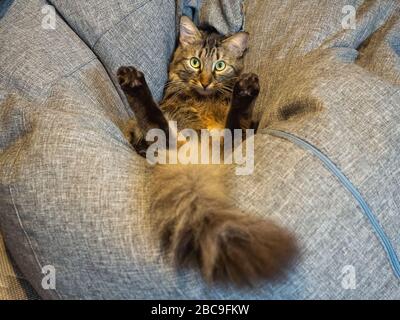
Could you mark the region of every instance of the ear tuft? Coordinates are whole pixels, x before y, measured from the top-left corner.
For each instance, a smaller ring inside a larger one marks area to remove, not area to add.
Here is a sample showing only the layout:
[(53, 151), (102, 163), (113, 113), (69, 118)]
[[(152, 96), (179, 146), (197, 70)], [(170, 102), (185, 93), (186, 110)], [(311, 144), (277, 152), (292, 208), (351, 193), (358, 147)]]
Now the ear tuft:
[(234, 53), (237, 57), (241, 57), (244, 53), (248, 46), (248, 42), (249, 34), (246, 32), (238, 32), (229, 37), (223, 41), (223, 45), (230, 51)]
[(180, 33), (179, 40), (181, 45), (183, 46), (192, 45), (196, 42), (200, 40), (201, 40), (201, 34), (200, 32), (193, 22), (186, 16), (182, 16), (180, 22)]

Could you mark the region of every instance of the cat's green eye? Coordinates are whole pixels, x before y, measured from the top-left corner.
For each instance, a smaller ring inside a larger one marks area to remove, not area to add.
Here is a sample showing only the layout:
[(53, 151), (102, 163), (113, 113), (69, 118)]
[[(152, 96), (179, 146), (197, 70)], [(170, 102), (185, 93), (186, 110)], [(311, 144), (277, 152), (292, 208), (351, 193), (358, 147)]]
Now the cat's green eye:
[(190, 59), (190, 63), (191, 67), (196, 68), (194, 69), (199, 69), (201, 65), (201, 63), (199, 59), (195, 57), (193, 57)]
[(215, 70), (218, 71), (223, 71), (226, 67), (226, 66), (225, 62), (221, 60), (222, 61), (217, 61), (215, 64)]

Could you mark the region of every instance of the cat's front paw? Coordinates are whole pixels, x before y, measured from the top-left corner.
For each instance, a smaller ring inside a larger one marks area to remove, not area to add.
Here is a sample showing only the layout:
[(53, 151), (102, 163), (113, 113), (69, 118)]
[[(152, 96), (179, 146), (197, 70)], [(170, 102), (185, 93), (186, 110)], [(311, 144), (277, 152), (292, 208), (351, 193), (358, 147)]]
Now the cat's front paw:
[(260, 90), (259, 79), (257, 75), (253, 73), (245, 73), (240, 76), (234, 87), (233, 91), (233, 95), (237, 97), (248, 98), (253, 99), (257, 97), (259, 93)]
[(139, 92), (145, 88), (146, 84), (144, 74), (140, 71), (138, 71), (135, 67), (129, 66), (123, 66), (118, 69), (117, 74), (118, 81), (121, 87), (124, 92), (133, 95)]

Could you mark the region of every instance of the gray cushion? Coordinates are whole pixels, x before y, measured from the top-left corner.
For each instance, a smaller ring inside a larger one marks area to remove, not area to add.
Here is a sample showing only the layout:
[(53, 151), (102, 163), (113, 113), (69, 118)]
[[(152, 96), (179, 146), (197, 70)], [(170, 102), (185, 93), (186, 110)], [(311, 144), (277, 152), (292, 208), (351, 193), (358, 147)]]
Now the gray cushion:
[(147, 71), (147, 80), (154, 96), (158, 99), (162, 98), (163, 87), (167, 77), (167, 70), (169, 58), (174, 48), (175, 38), (175, 4), (173, 0), (163, 1), (137, 0), (126, 0), (115, 3), (111, 1), (102, 1), (96, 0), (71, 2), (67, 0), (50, 0), (77, 34), (82, 38), (103, 64), (111, 77), (115, 80), (116, 70), (122, 65), (134, 65), (139, 68)]
[[(158, 240), (151, 231), (152, 223), (147, 193), (149, 172), (144, 160), (137, 156), (123, 136), (122, 131), (130, 112), (109, 76), (121, 64), (138, 65), (148, 75), (153, 92), (160, 97), (175, 33), (175, 5), (173, 1), (132, 2), (127, 0), (117, 7), (104, 0), (90, 1), (90, 6), (64, 1), (52, 1), (73, 30), (58, 17), (56, 30), (43, 30), (40, 24), (43, 1), (16, 0), (0, 22), (1, 53), (0, 58), (0, 214), (0, 224), (7, 246), (23, 273), (43, 298), (395, 298), (399, 298), (399, 284), (380, 241), (354, 197), (316, 156), (294, 143), (271, 135), (273, 129), (293, 134), (313, 144), (334, 162), (366, 199), (395, 249), (399, 253), (399, 151), (398, 108), (399, 102), (399, 21), (393, 1), (352, 2), (358, 9), (357, 30), (341, 29), (342, 7), (349, 1), (321, 2), (317, 5), (308, 1), (287, 1), (249, 2), (245, 9), (247, 17), (245, 27), (251, 34), (251, 49), (246, 60), (247, 70), (260, 73), (263, 91), (256, 106), (261, 120), (261, 132), (256, 138), (255, 173), (249, 176), (233, 176), (229, 181), (232, 200), (245, 209), (271, 218), (293, 230), (299, 239), (302, 255), (286, 278), (270, 283), (261, 283), (250, 289), (206, 285), (195, 270), (176, 271), (158, 246)], [(215, 23), (220, 30), (238, 31), (242, 24), (226, 10), (217, 9), (229, 18), (219, 18), (214, 4), (206, 1), (201, 11), (195, 11), (193, 16)], [(41, 268), (52, 264), (56, 269), (57, 290), (43, 290)], [(193, 1), (180, 2), (179, 11), (186, 12), (196, 8)], [(355, 272), (355, 288), (346, 286), (349, 269)], [(242, 1), (231, 2), (239, 8)]]

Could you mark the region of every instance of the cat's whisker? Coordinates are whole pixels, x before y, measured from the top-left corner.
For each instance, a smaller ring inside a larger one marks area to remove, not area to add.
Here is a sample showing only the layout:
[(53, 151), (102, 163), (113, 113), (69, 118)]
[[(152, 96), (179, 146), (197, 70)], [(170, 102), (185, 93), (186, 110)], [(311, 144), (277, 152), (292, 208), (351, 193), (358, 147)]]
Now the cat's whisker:
[(175, 86), (180, 85), (184, 83), (186, 83), (182, 80), (173, 80), (175, 81), (170, 81), (165, 84), (164, 89), (165, 89)]
[(222, 87), (222, 89), (228, 91), (228, 92), (232, 92), (233, 90), (233, 88), (229, 87)]

